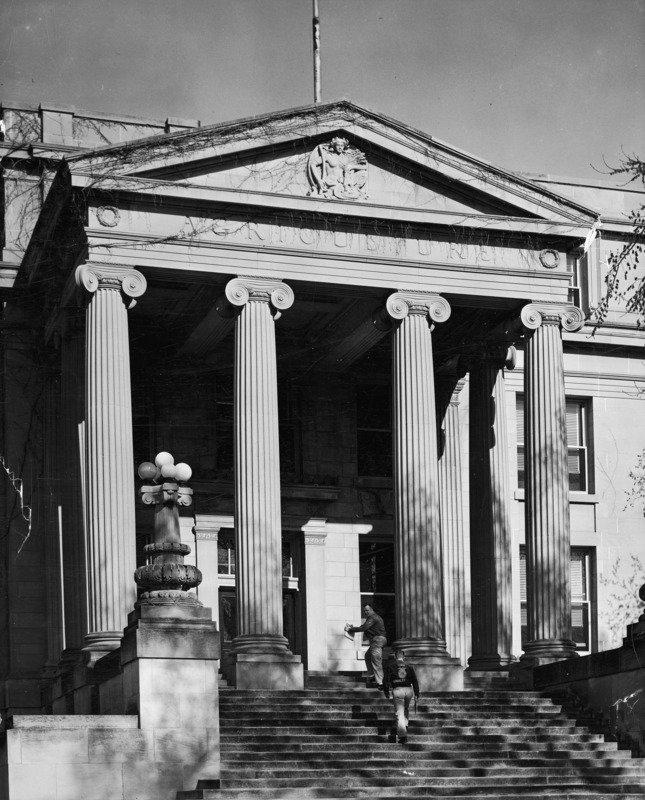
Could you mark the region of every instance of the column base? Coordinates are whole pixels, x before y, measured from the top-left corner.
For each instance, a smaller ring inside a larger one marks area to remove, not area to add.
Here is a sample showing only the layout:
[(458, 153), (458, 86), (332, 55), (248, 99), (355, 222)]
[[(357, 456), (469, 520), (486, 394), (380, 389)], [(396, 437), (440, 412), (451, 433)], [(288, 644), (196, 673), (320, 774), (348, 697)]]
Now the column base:
[(513, 664), (517, 662), (517, 658), (512, 654), (506, 655), (493, 654), (489, 655), (471, 656), (468, 660), (467, 673), (488, 672), (507, 672)]
[(240, 690), (302, 690), (304, 686), (304, 671), (300, 656), (289, 653), (280, 654), (272, 653), (246, 653), (233, 651), (225, 676), (229, 684)]
[(464, 673), (460, 660), (447, 655), (443, 657), (432, 656), (420, 657), (408, 657), (406, 648), (406, 662), (413, 666), (418, 680), (421, 692), (447, 692), (464, 691)]
[(446, 641), (441, 639), (427, 638), (414, 638), (410, 637), (396, 640), (391, 647), (393, 653), (398, 649), (402, 649), (405, 653), (407, 659), (418, 658), (446, 658), (450, 659), (450, 655), (447, 650)]
[(529, 663), (533, 666), (537, 666), (555, 661), (571, 658), (577, 658), (576, 646), (574, 640), (564, 639), (544, 639), (527, 642), (524, 648), (524, 652), (520, 657), (520, 662)]
[(85, 655), (86, 659), (86, 666), (92, 668), (97, 661), (108, 653), (120, 647), (123, 635), (123, 630), (117, 631), (99, 631), (86, 634), (82, 651)]
[(570, 640), (540, 640), (526, 644), (524, 653), (516, 664), (512, 665), (509, 674), (509, 683), (524, 689), (534, 690), (533, 668), (559, 661), (577, 658), (578, 654), (575, 650), (575, 643)]

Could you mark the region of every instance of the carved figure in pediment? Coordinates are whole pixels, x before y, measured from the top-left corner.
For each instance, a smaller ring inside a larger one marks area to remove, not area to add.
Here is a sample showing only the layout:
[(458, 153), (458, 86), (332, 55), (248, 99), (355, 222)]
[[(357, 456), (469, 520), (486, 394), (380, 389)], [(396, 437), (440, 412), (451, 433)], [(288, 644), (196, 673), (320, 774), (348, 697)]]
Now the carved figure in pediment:
[(334, 137), (329, 143), (318, 145), (308, 157), (307, 172), (310, 188), (309, 195), (318, 196), (334, 199), (365, 199), (367, 195), (367, 161), (364, 153), (351, 145), (345, 137)]

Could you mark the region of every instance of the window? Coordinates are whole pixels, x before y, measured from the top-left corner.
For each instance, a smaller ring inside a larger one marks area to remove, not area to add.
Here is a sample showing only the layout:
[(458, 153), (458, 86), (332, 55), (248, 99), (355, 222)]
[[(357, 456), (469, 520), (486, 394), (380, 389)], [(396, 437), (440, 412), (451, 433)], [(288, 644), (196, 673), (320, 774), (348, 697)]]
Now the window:
[(357, 386), (356, 395), (357, 442), (358, 475), (364, 477), (392, 477), (392, 442), (391, 397), (390, 388), (384, 385)]
[(231, 576), (235, 575), (235, 537), (233, 529), (221, 529), (218, 535), (218, 574)]
[[(571, 548), (570, 565), (571, 617), (571, 637), (576, 644), (576, 649), (582, 651), (591, 651), (591, 616), (590, 612), (592, 559), (593, 551), (587, 548)], [(520, 594), (521, 606), (522, 646), (526, 643), (528, 635), (527, 628), (527, 588), (526, 547), (520, 546)]]
[(386, 541), (361, 541), (359, 545), (359, 565), (361, 600), (361, 604), (368, 603), (373, 606), (374, 610), (383, 618), (389, 643), (393, 641), (395, 633), (395, 578), (394, 574), (395, 556), (393, 543)]
[[(233, 529), (221, 529), (218, 535), (218, 574), (223, 575), (234, 576), (236, 572), (236, 557), (235, 534)], [(297, 560), (297, 555), (294, 541), (283, 538), (282, 543), (281, 561), (282, 565), (282, 574), (283, 578), (292, 579), (298, 577)]]
[[(590, 416), (590, 402), (582, 399), (566, 398), (566, 424), (567, 432), (569, 488), (570, 492), (582, 492), (589, 493), (593, 491), (593, 477), (591, 467), (592, 461), (590, 451), (591, 431)], [(516, 408), (518, 475), (518, 488), (525, 489), (525, 458), (524, 435), (525, 413), (524, 397), (518, 394)]]
[[(232, 373), (221, 373), (216, 376), (215, 423), (215, 454), (217, 469), (217, 476), (221, 479), (227, 480), (232, 478), (234, 458), (234, 382)], [(294, 389), (282, 380), (278, 385), (279, 443), (280, 451), (280, 470), (282, 479), (292, 482), (300, 471), (300, 448), (298, 398)]]
[(566, 265), (569, 276), (569, 284), (568, 299), (569, 303), (586, 310), (587, 303), (586, 280), (586, 271), (587, 261), (586, 256), (579, 256), (578, 253), (568, 253)]
[(300, 398), (297, 388), (285, 381), (279, 381), (278, 386), (279, 441), (280, 453), (280, 471), (283, 482), (295, 482), (301, 474), (300, 415)]

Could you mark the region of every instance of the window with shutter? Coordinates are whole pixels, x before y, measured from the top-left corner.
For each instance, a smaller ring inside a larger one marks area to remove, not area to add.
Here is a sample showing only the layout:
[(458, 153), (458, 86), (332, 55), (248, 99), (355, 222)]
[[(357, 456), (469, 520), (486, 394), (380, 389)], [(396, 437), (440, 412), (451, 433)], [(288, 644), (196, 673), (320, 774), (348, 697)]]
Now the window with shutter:
[[(566, 402), (566, 422), (568, 453), (569, 490), (573, 492), (590, 492), (591, 475), (590, 466), (590, 443), (589, 400), (568, 398)], [(525, 489), (525, 457), (524, 434), (525, 414), (524, 399), (523, 395), (517, 395), (516, 404), (516, 429), (518, 473), (518, 488)]]
[[(577, 649), (583, 651), (589, 651), (591, 647), (590, 586), (590, 569), (592, 550), (587, 548), (571, 548), (570, 563), (571, 630), (571, 635), (576, 644)], [(528, 635), (527, 630), (527, 578), (526, 547), (520, 546), (520, 590), (522, 638), (522, 646), (526, 643)]]

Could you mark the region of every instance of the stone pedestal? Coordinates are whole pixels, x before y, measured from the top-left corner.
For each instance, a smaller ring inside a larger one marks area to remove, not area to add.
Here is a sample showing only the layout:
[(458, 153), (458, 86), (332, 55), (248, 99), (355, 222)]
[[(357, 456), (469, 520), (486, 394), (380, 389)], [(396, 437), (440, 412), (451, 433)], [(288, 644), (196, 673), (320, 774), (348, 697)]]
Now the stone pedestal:
[[(124, 706), (119, 713), (139, 714), (139, 728), (152, 736), (154, 761), (174, 765), (177, 772), (183, 774), (181, 785), (184, 790), (194, 790), (197, 780), (218, 781), (220, 774), (218, 675), (218, 660), (220, 656), (220, 641), (217, 627), (211, 620), (211, 610), (202, 606), (182, 606), (171, 602), (166, 605), (139, 605), (130, 615), (121, 646), (122, 694)], [(106, 694), (102, 707), (109, 704), (109, 683), (103, 688)]]
[(470, 671), (497, 671), (508, 668), (516, 660), (512, 652), (512, 621), (511, 546), (512, 538), (510, 518), (507, 433), (504, 382), (504, 369), (509, 354), (506, 347), (483, 349), (473, 357), (470, 375), (470, 514), (472, 653), (468, 663)]
[(147, 285), (143, 276), (134, 270), (99, 264), (87, 264), (77, 268), (76, 283), (89, 294), (86, 317), (85, 438), (85, 464), (84, 487), (87, 561), (88, 631), (84, 646), (96, 658), (119, 645), (128, 614), (136, 598), (132, 576), (136, 565), (135, 514), (132, 478), (133, 455), (132, 442), (132, 413), (127, 308), (135, 304), (129, 300), (143, 294)]
[(546, 304), (530, 304), (521, 311), (521, 321), (528, 334), (525, 346), (525, 507), (527, 574), (527, 607), (528, 641), (521, 659), (524, 665), (535, 666), (576, 656), (575, 645), (571, 638), (570, 601), (570, 532), (565, 390), (561, 328), (568, 331), (577, 330), (583, 324), (583, 315), (579, 308)]
[(237, 563), (236, 582), (238, 629), (231, 654), (232, 670), (227, 676), (237, 687), (294, 689), (304, 687), (304, 676), (299, 657), (293, 655), (283, 634), (282, 573), (282, 549), (277, 381), (274, 316), (293, 305), (293, 293), (289, 287), (275, 279), (245, 279), (231, 280), (226, 288), (226, 297), (239, 311), (235, 324), (235, 515)]
[(393, 336), (394, 440), (394, 460), (396, 583), (396, 609), (397, 639), (393, 646), (404, 647), (408, 659), (420, 669), (422, 691), (433, 689), (430, 679), (440, 684), (439, 674), (445, 670), (446, 680), (458, 683), (462, 673), (459, 661), (449, 657), (443, 633), (443, 595), (438, 463), (431, 330), (431, 323), (448, 319), (450, 308), (446, 300), (435, 294), (398, 292), (387, 299), (387, 311), (397, 323)]

